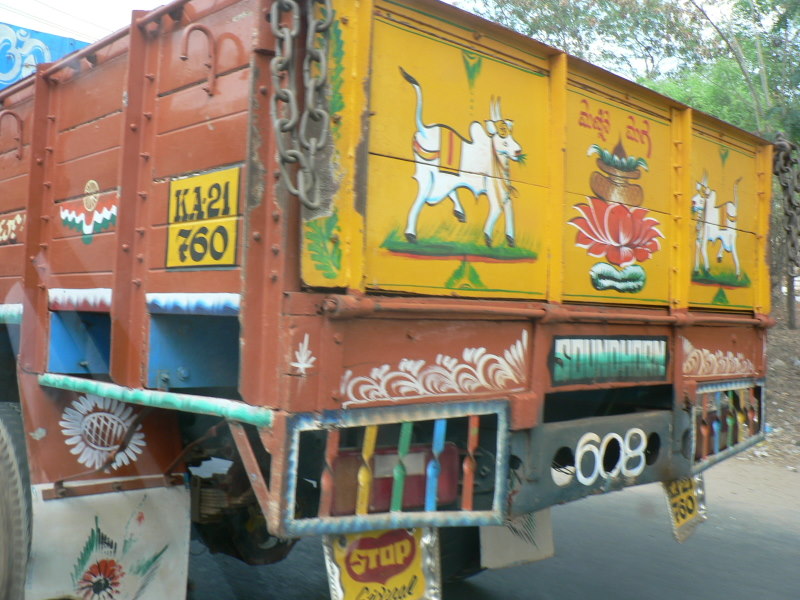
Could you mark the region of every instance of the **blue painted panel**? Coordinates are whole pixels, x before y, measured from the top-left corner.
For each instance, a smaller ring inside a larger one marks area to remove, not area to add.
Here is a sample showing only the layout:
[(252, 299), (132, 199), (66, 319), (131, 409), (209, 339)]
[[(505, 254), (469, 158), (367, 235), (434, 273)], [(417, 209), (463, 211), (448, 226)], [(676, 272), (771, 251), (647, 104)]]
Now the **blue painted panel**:
[(4, 23), (0, 23), (0, 89), (5, 87), (33, 73), (37, 64), (55, 61), (70, 53), (88, 45), (88, 43), (65, 37), (49, 34)]
[(106, 313), (99, 313), (68, 311), (52, 311), (50, 321), (50, 338), (48, 364), (48, 371), (65, 374), (107, 374), (109, 370), (110, 344), (110, 316)]
[(239, 318), (230, 317), (175, 315), (152, 315), (151, 320), (147, 387), (172, 389), (206, 387), (234, 387), (238, 384), (239, 364)]

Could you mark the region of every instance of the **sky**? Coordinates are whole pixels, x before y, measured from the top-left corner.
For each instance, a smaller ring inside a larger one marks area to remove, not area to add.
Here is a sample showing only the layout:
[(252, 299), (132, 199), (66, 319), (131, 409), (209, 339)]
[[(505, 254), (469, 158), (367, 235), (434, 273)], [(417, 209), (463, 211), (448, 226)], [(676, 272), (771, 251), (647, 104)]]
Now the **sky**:
[(150, 10), (168, 2), (170, 0), (70, 0), (66, 2), (62, 0), (0, 0), (0, 22), (88, 42), (94, 42), (130, 24), (131, 10)]

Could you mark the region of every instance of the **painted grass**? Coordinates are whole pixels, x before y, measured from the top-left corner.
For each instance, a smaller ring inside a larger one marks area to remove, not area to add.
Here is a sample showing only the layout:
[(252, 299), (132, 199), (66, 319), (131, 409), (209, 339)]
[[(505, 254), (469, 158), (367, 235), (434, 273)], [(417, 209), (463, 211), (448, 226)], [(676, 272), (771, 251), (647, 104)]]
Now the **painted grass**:
[(534, 261), (539, 257), (536, 252), (528, 248), (520, 246), (508, 247), (505, 238), (498, 236), (494, 246), (488, 247), (482, 242), (460, 239), (444, 239), (435, 235), (419, 237), (416, 242), (409, 242), (401, 230), (397, 229), (390, 232), (381, 246), (391, 252), (408, 255), (442, 258), (461, 258), (468, 257), (474, 260), (501, 261)]
[(742, 272), (738, 277), (734, 271), (724, 271), (713, 273), (713, 274), (703, 268), (692, 271), (692, 282), (707, 285), (718, 285), (728, 287), (751, 287), (751, 281), (746, 273)]

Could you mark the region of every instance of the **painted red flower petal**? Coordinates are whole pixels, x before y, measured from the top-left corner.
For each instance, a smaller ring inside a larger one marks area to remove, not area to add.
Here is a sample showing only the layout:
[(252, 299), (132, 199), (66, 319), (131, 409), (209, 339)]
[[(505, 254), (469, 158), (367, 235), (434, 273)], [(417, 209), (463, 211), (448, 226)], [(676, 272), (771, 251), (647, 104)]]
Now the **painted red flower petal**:
[(636, 261), (642, 262), (652, 257), (652, 254), (660, 249), (658, 238), (664, 237), (658, 228), (660, 224), (655, 218), (649, 216), (649, 210), (639, 207), (632, 208), (623, 204), (605, 201), (599, 198), (589, 197), (589, 203), (574, 205), (582, 216), (573, 219), (568, 222), (578, 229), (575, 244), (579, 247), (585, 248), (590, 256), (604, 257), (611, 263), (624, 268)]

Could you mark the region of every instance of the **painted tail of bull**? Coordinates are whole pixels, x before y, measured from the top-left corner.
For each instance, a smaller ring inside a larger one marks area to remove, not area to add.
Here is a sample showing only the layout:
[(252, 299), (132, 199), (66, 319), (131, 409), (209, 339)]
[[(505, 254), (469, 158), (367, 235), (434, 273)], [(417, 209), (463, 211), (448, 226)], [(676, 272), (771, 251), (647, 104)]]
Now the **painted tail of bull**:
[(414, 87), (417, 99), (415, 115), (417, 131), (424, 131), (425, 126), (422, 120), (422, 92), (421, 87), (418, 81), (401, 67), (399, 67), (402, 77)]

